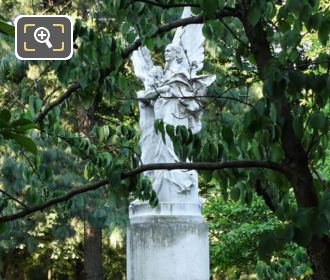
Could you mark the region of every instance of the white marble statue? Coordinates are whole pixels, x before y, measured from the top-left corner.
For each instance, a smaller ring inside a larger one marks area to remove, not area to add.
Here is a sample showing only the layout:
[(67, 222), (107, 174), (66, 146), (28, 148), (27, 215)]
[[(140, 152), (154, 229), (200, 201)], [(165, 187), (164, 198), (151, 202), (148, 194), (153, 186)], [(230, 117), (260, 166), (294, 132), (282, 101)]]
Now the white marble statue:
[[(132, 58), (135, 74), (144, 84), (144, 89), (137, 93), (139, 100), (140, 120), (139, 124), (141, 132), (140, 143), (142, 153), (141, 160), (143, 164), (156, 163), (172, 163), (180, 161), (174, 150), (173, 144), (169, 136), (165, 135), (165, 142), (160, 134), (156, 134), (154, 127), (155, 120), (160, 119), (166, 124), (175, 126), (182, 125), (190, 129), (194, 133), (198, 133), (201, 129), (201, 123), (200, 119), (202, 110), (201, 99), (206, 92), (208, 86), (215, 81), (215, 75), (200, 75), (196, 74), (203, 68), (204, 54), (202, 24), (194, 24), (182, 28), (178, 28), (172, 43), (165, 48), (165, 66), (163, 70), (159, 65), (154, 67), (149, 50), (143, 46), (133, 53)], [(159, 202), (184, 203), (199, 203), (198, 192), (198, 177), (196, 171), (180, 170), (158, 170), (144, 172), (151, 179), (153, 187), (158, 196)], [(185, 7), (182, 18), (192, 16), (190, 9)]]

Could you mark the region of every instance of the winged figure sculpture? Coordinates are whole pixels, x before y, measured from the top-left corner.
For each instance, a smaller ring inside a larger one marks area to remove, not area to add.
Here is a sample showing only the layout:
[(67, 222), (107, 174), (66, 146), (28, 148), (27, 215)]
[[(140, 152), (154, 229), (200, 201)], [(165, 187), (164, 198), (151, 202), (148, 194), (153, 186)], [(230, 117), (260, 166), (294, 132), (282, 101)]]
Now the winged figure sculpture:
[[(201, 75), (197, 73), (203, 69), (204, 55), (204, 43), (205, 39), (202, 32), (203, 24), (194, 24), (177, 28), (172, 43), (165, 47), (165, 64), (164, 68), (154, 65), (149, 50), (145, 47), (141, 47), (133, 53), (131, 58), (133, 63), (135, 75), (143, 82), (145, 88), (137, 93), (140, 113), (139, 123), (141, 134), (140, 138), (141, 154), (141, 160), (143, 164), (156, 163), (172, 163), (180, 161), (174, 150), (173, 143), (168, 135), (163, 138), (155, 132), (154, 124), (157, 119), (162, 120), (165, 125), (184, 126), (194, 133), (198, 133), (202, 129), (201, 120), (202, 105), (201, 101), (209, 86), (216, 80), (215, 75)], [(157, 170), (145, 172), (145, 175), (149, 177), (158, 196), (159, 202), (182, 203), (199, 203), (198, 192), (198, 176), (196, 171), (178, 170)], [(185, 7), (181, 18), (193, 16), (190, 8)]]

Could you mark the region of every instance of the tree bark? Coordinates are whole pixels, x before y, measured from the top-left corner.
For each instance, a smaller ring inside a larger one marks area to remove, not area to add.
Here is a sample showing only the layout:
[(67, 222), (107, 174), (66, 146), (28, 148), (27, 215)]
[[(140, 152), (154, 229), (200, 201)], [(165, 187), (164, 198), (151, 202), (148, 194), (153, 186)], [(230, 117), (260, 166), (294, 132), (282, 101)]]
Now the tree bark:
[[(282, 120), (279, 124), (281, 131), (281, 137), (282, 147), (285, 153), (286, 161), (289, 167), (290, 178), (294, 191), (297, 202), (299, 207), (317, 207), (319, 203), (312, 176), (308, 163), (308, 154), (304, 149), (300, 141), (296, 136), (293, 129), (293, 117), (289, 102), (284, 93), (281, 97), (281, 102), (275, 102), (274, 98), (269, 97), (270, 101), (276, 105), (278, 117)], [(252, 52), (256, 60), (259, 75), (262, 80), (267, 79), (265, 72), (266, 67), (272, 60), (272, 55), (271, 50), (263, 24), (262, 19), (253, 27), (249, 22), (247, 16), (247, 7), (251, 4), (243, 0), (243, 4), (241, 10), (240, 17), (248, 37)], [(307, 247), (307, 252), (311, 261), (314, 275), (312, 279), (323, 280), (330, 279), (330, 240), (325, 234), (320, 238), (314, 235)]]
[[(87, 219), (85, 219), (84, 226), (84, 274), (85, 280), (103, 280), (102, 259), (102, 227), (95, 226), (90, 224)], [(94, 116), (94, 111), (95, 101), (91, 107), (87, 110), (83, 108), (78, 108), (78, 123), (80, 131), (86, 136), (88, 136), (95, 123)], [(95, 208), (89, 205), (88, 201), (84, 209), (87, 216), (95, 210)]]
[(86, 280), (99, 280), (103, 279), (102, 258), (102, 228), (90, 226), (87, 222), (85, 222), (84, 231), (84, 272)]

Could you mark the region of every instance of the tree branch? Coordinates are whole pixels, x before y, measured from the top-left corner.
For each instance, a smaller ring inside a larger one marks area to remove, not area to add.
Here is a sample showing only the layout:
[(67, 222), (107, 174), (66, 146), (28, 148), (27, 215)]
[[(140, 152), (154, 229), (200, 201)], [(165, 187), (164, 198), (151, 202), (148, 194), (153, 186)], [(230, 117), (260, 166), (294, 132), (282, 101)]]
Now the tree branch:
[[(194, 170), (218, 170), (234, 168), (264, 168), (279, 172), (287, 176), (290, 176), (285, 165), (274, 162), (266, 161), (261, 161), (243, 160), (241, 161), (215, 162), (199, 162), (191, 163), (187, 162), (171, 163), (162, 163), (142, 165), (132, 170), (122, 172), (121, 177), (123, 179), (135, 176), (149, 170), (175, 170), (179, 169)], [(0, 217), (0, 222), (6, 222), (22, 218), (32, 213), (46, 209), (54, 205), (68, 200), (77, 195), (90, 191), (95, 190), (110, 183), (108, 179), (104, 179), (102, 180), (96, 181), (77, 188), (70, 192), (62, 196), (57, 197), (38, 205), (13, 214)]]
[(255, 186), (256, 191), (257, 195), (261, 196), (263, 199), (265, 203), (272, 212), (275, 213), (276, 211), (276, 206), (275, 206), (271, 197), (267, 192), (265, 188), (264, 188), (260, 179), (256, 179)]
[(72, 84), (71, 84), (69, 88), (57, 99), (52, 102), (47, 106), (42, 109), (37, 116), (34, 121), (37, 122), (41, 122), (51, 110), (55, 107), (59, 105), (72, 95), (71, 94), (78, 90), (80, 87), (80, 85), (78, 81), (76, 81)]
[[(150, 37), (150, 38), (155, 37), (163, 33), (170, 31), (175, 28), (179, 27), (183, 27), (192, 24), (200, 24), (204, 22), (205, 20), (205, 15), (201, 14), (199, 15), (190, 17), (177, 20), (160, 26)], [(135, 50), (136, 50), (141, 46), (142, 40), (139, 38), (132, 44), (123, 51), (122, 54), (123, 59), (127, 59), (131, 53)], [(238, 16), (238, 13), (236, 9), (227, 7), (220, 11), (221, 12), (216, 12), (216, 14), (217, 18), (221, 18), (233, 16), (234, 17)]]
[[(197, 16), (193, 16), (188, 18), (180, 19), (176, 21), (162, 25), (149, 37), (151, 38), (156, 37), (156, 36), (169, 31), (175, 28), (179, 27), (183, 27), (190, 24), (199, 24), (203, 22), (203, 15), (199, 15)], [(142, 42), (141, 38), (138, 38), (137, 40), (125, 49), (122, 53), (122, 55), (123, 59), (127, 59), (132, 52), (136, 50), (141, 46)]]
[(6, 196), (10, 199), (16, 202), (25, 208), (28, 209), (28, 206), (26, 205), (22, 202), (13, 196), (11, 195), (7, 192), (1, 189), (0, 188), (0, 192)]
[(147, 0), (133, 0), (128, 3), (129, 5), (140, 2), (141, 3), (149, 4), (155, 6), (157, 6), (163, 9), (175, 8), (186, 7), (200, 7), (200, 5), (196, 4), (189, 3), (171, 4), (160, 3), (158, 2)]

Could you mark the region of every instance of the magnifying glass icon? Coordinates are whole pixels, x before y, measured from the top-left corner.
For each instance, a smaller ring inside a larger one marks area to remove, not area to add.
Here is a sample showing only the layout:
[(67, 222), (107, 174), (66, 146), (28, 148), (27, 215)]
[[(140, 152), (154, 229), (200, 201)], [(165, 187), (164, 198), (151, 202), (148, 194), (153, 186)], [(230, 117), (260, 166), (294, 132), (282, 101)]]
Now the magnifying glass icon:
[(38, 27), (34, 32), (34, 39), (39, 43), (44, 43), (46, 44), (48, 48), (52, 48), (52, 45), (49, 39), (50, 37), (50, 33), (48, 29), (44, 27)]

